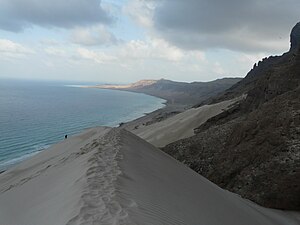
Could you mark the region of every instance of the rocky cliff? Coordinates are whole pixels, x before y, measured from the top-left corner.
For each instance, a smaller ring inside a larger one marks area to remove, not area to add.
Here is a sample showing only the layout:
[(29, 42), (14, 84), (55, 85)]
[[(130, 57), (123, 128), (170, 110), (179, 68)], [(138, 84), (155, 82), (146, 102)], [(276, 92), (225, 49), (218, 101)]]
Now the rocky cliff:
[(291, 46), (290, 48), (290, 52), (295, 51), (299, 51), (300, 47), (300, 22), (296, 24), (292, 30), (290, 37)]
[(232, 108), (209, 120), (204, 124), (196, 129), (196, 135), (190, 138), (179, 141), (166, 146), (164, 150), (223, 188), (230, 190), (267, 207), (295, 210), (300, 210), (300, 90), (300, 22), (291, 31), (291, 50), (281, 56), (267, 58), (255, 65), (245, 78), (220, 95), (206, 102), (218, 102), (244, 94), (248, 95), (244, 100)]

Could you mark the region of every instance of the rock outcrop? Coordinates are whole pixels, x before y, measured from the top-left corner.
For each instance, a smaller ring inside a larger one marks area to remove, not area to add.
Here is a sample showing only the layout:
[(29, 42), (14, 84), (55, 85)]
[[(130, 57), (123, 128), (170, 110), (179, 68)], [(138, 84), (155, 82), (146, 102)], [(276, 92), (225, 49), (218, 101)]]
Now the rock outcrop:
[(290, 39), (291, 44), (290, 51), (299, 51), (300, 49), (300, 22), (296, 24), (293, 28), (291, 32)]
[(267, 207), (294, 210), (300, 210), (300, 90), (300, 38), (299, 33), (300, 23), (293, 28), (291, 35), (291, 50), (281, 56), (267, 58), (260, 62), (249, 72), (245, 78), (221, 95), (208, 101), (215, 103), (244, 94), (248, 95), (245, 100), (226, 111), (210, 119), (204, 124), (196, 129), (196, 136), (173, 143), (165, 147), (164, 151), (170, 154), (221, 187), (227, 189)]

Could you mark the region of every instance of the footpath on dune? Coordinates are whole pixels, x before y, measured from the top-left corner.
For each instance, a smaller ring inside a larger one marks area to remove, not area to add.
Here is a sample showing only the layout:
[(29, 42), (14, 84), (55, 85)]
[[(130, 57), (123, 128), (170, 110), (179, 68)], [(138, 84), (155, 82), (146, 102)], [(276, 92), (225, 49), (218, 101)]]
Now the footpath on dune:
[(293, 225), (299, 224), (299, 214), (263, 208), (251, 202), (218, 187), (190, 169), (140, 138), (125, 130), (116, 128), (93, 128), (79, 135), (66, 140), (24, 162), (0, 175), (0, 224), (11, 225), (43, 225), (64, 224), (68, 225), (87, 224), (141, 224), (216, 225), (280, 225), (284, 224)]

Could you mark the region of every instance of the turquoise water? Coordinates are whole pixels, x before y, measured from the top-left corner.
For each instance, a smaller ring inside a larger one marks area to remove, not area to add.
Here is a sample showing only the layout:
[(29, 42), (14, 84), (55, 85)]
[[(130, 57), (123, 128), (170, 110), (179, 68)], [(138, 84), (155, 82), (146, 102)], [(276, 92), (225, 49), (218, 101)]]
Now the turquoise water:
[(72, 135), (78, 133), (87, 128), (97, 126), (117, 126), (119, 123), (132, 120), (157, 109), (163, 107), (164, 100), (142, 94), (119, 91), (106, 90), (86, 88), (81, 88), (71, 83), (43, 82), (30, 81), (0, 80), (0, 169), (4, 169), (25, 159), (59, 141), (63, 139), (65, 134)]

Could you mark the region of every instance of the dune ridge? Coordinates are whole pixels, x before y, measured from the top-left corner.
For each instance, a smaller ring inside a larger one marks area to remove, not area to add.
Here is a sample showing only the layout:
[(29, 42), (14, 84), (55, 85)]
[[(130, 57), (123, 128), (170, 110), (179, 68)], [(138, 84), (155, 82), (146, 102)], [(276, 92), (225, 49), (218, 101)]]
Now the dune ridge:
[(187, 224), (224, 225), (276, 225), (283, 224), (296, 225), (300, 222), (298, 213), (278, 211), (264, 208), (227, 191), (223, 190), (182, 164), (145, 141), (124, 129), (99, 127), (91, 129), (79, 135), (66, 140), (37, 155), (0, 175), (0, 224), (11, 225), (43, 225), (64, 224), (68, 225), (99, 224), (150, 224), (166, 224), (183, 225)]

